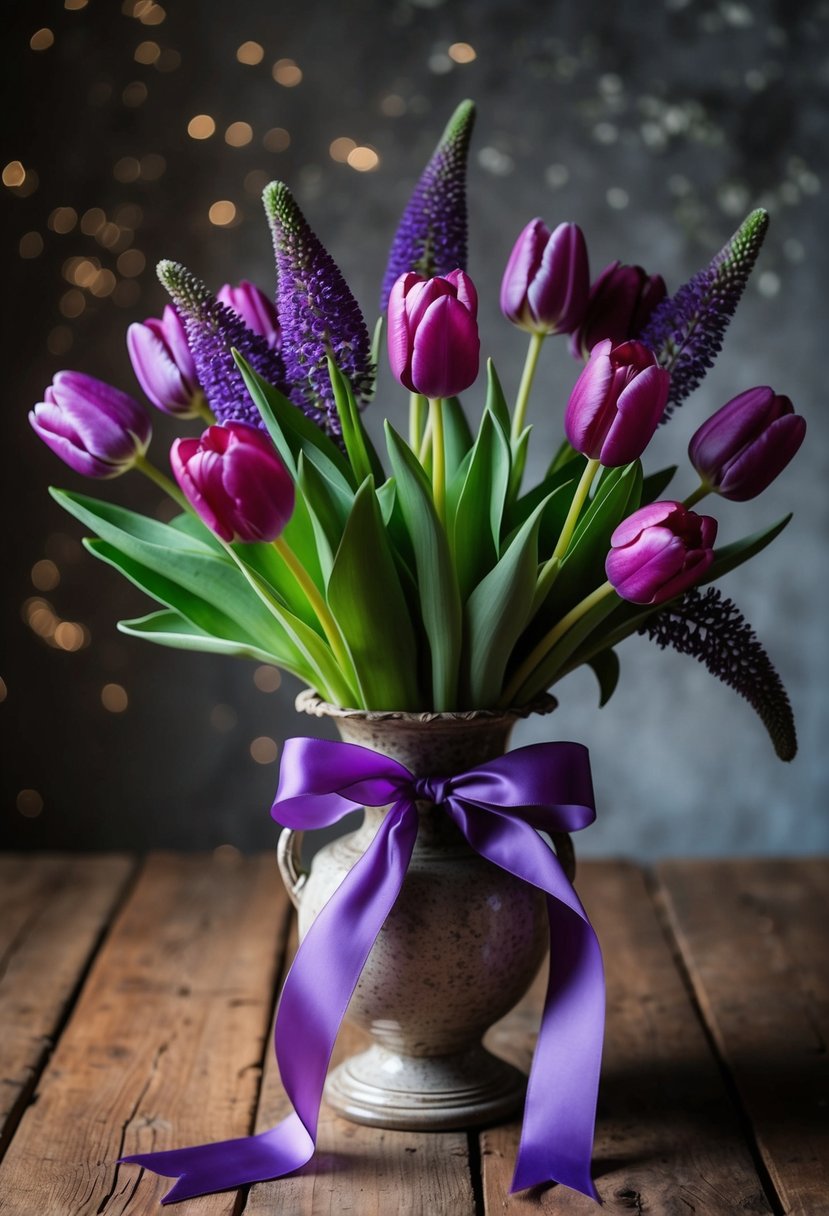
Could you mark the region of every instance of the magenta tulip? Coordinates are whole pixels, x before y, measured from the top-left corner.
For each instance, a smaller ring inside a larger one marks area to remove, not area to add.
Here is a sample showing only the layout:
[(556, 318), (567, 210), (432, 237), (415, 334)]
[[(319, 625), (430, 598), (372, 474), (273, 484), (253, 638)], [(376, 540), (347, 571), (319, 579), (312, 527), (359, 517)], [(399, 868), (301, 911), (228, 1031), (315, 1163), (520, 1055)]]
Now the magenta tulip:
[(500, 303), (503, 314), (517, 326), (530, 333), (542, 335), (571, 332), (581, 324), (588, 298), (589, 286), (588, 254), (584, 237), (579, 227), (572, 223), (562, 223), (552, 233), (540, 218), (535, 218), (523, 229), (513, 248), (502, 281)]
[(183, 438), (175, 441), (171, 450), (171, 465), (179, 485), (197, 514), (224, 541), (273, 541), (279, 536), (290, 519), (294, 508), (295, 494), (293, 482), (269, 438), (256, 428), (239, 421), (209, 427), (200, 438)]
[(608, 467), (622, 466), (638, 458), (647, 446), (664, 412), (670, 384), (670, 373), (657, 366), (653, 353), (641, 343), (631, 340), (615, 347), (609, 338), (594, 346), (589, 360), (573, 388), (565, 414), (565, 428), (568, 440), (574, 449)]
[(656, 307), (667, 295), (666, 284), (660, 275), (648, 275), (641, 266), (624, 265), (616, 261), (605, 268), (591, 287), (583, 320), (571, 338), (571, 351), (575, 357), (587, 358), (595, 345), (605, 339), (609, 339), (616, 345), (639, 335)]
[(760, 494), (788, 464), (799, 448), (805, 435), (806, 423), (804, 418), (796, 414), (788, 397), (775, 394), (770, 387), (760, 386), (743, 392), (732, 399), (703, 424), (692, 437), (689, 446), (690, 459), (706, 487), (733, 501), (746, 501)]
[(620, 597), (638, 604), (660, 604), (678, 595), (699, 581), (713, 561), (713, 545), (717, 531), (717, 521), (712, 517), (699, 515), (674, 500), (654, 503), (639, 509), (617, 527), (611, 537), (611, 550), (606, 560), (606, 575)]
[(281, 344), (281, 333), (276, 306), (260, 289), (251, 282), (243, 280), (238, 286), (225, 284), (217, 294), (218, 301), (233, 310), (245, 323), (249, 329), (263, 337), (271, 349), (278, 350)]
[(147, 411), (129, 395), (93, 377), (73, 371), (60, 371), (44, 393), (44, 401), (36, 405), (29, 415), (31, 425), (44, 442), (68, 465), (77, 472), (93, 478), (112, 478), (126, 472), (146, 451), (153, 431)]
[(149, 318), (144, 322), (130, 325), (127, 334), (127, 346), (134, 372), (146, 396), (156, 407), (169, 414), (183, 418), (195, 417), (203, 400), (192, 355), (188, 345), (184, 324), (175, 308), (167, 304), (162, 318)]
[(431, 398), (452, 397), (470, 386), (478, 375), (480, 345), (477, 324), (477, 293), (471, 280), (462, 270), (455, 270), (445, 277), (426, 278), (412, 272), (401, 275), (392, 288), (388, 310), (388, 351), (391, 368), (398, 381), (409, 390)]

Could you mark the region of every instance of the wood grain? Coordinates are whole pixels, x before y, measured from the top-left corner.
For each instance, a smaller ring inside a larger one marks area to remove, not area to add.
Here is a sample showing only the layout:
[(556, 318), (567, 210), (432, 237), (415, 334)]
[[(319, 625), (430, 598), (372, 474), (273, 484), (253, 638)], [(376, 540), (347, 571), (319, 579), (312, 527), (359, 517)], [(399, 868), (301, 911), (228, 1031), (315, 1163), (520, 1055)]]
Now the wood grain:
[(29, 1097), (74, 994), (135, 864), (122, 856), (5, 856), (0, 859), (0, 1090), (0, 1157)]
[[(239, 1136), (251, 1130), (276, 979), (284, 948), (288, 904), (271, 857), (249, 860), (160, 855), (150, 858), (94, 964), (75, 1009), (0, 1167), (0, 1210), (7, 1216), (122, 1216), (153, 1213), (170, 1182), (134, 1167), (115, 1164), (120, 1155)], [(227, 1216), (237, 1208), (237, 1195), (228, 1193), (190, 1201), (187, 1216)]]
[[(594, 1159), (594, 1178), (608, 1214), (652, 1213), (661, 1216), (733, 1216), (737, 1212), (763, 1213), (770, 1209), (718, 1069), (674, 961), (640, 870), (624, 863), (589, 863), (579, 866), (578, 889), (603, 946), (608, 990), (608, 1016)], [(489, 1216), (566, 1213), (570, 1216), (596, 1216), (594, 1202), (558, 1185), (508, 1195), (519, 1135), (518, 1122), (483, 1132), (481, 1146), (485, 1209)], [(543, 976), (523, 1006), (492, 1031), (492, 1047), (526, 1069), (529, 1064), (543, 997)]]
[(698, 1000), (716, 1044), (732, 1074), (784, 1213), (794, 1216), (820, 1216), (829, 1210), (829, 863), (820, 860), (776, 861), (669, 862), (659, 867), (669, 914)]
[[(252, 1186), (243, 1216), (337, 1216), (341, 1213), (369, 1216), (475, 1216), (476, 1209), (469, 1168), (469, 1138), (463, 1131), (440, 1134), (381, 1130), (365, 1127), (341, 1119), (323, 1102), (316, 1155), (303, 1170), (291, 1177)], [(266, 1130), (290, 1112), (272, 1052), (266, 1061), (256, 1131)], [(332, 1059), (332, 1068), (346, 1056), (360, 1050), (366, 1040), (360, 1031), (345, 1022)]]

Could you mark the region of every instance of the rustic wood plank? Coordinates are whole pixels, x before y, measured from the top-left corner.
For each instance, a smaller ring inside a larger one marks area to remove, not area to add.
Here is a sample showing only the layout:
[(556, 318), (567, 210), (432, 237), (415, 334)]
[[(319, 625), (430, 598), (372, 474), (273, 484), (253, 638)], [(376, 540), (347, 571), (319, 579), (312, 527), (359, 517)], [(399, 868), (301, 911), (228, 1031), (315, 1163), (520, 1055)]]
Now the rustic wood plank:
[(0, 1157), (31, 1092), (90, 959), (98, 945), (109, 918), (134, 868), (134, 862), (124, 856), (57, 856), (39, 854), (0, 856), (0, 1087)]
[[(0, 1168), (0, 1210), (7, 1216), (115, 1216), (153, 1213), (170, 1182), (132, 1166), (115, 1165), (121, 1154), (173, 1147), (244, 1134), (251, 1130), (276, 978), (284, 948), (287, 902), (271, 856), (252, 860), (159, 855), (149, 860), (94, 964), (80, 998)], [(190, 1201), (187, 1216), (228, 1216), (239, 1206), (233, 1192)]]
[[(640, 870), (624, 863), (589, 863), (580, 867), (578, 889), (603, 946), (608, 988), (608, 1016), (594, 1160), (594, 1177), (608, 1214), (654, 1213), (660, 1216), (734, 1216), (734, 1212), (770, 1212), (768, 1204), (715, 1061), (676, 966)], [(595, 1216), (594, 1202), (559, 1185), (508, 1195), (519, 1135), (518, 1122), (483, 1132), (481, 1146), (485, 1209), (489, 1216), (517, 1214)], [(490, 1034), (493, 1048), (522, 1067), (528, 1067), (543, 998), (543, 976), (528, 999)]]
[(668, 912), (706, 1022), (732, 1076), (756, 1134), (758, 1146), (784, 1212), (793, 1216), (817, 1216), (829, 1212), (829, 949), (829, 860), (667, 862), (658, 868), (666, 894)]
[[(371, 1216), (474, 1216), (476, 1210), (469, 1167), (469, 1139), (466, 1133), (428, 1134), (367, 1128), (340, 1118), (323, 1102), (316, 1154), (304, 1169), (291, 1177), (252, 1186), (243, 1216), (338, 1216), (342, 1213)], [(258, 1132), (272, 1126), (291, 1111), (279, 1078), (278, 1069), (272, 1055), (266, 1063), (256, 1127)], [(344, 1023), (332, 1060), (332, 1066), (362, 1048), (366, 1037), (356, 1028)]]

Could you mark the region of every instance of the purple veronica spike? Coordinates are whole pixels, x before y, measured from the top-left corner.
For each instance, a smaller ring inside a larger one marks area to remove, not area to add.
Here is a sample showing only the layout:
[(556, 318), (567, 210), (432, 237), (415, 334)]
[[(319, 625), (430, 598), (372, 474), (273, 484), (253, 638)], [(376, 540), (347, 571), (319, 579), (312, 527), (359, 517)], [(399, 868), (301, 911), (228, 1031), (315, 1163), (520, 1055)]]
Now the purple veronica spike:
[(392, 288), (402, 273), (415, 272), (425, 277), (445, 276), (457, 268), (466, 270), (467, 258), (466, 167), (468, 150), (475, 117), (475, 104), (468, 100), (461, 103), (454, 112), (404, 211), (393, 241), (383, 282), (380, 305), (381, 313), (386, 311)]
[(639, 630), (664, 649), (670, 645), (680, 653), (687, 654), (703, 662), (707, 669), (748, 701), (766, 727), (779, 758), (788, 761), (794, 758), (797, 748), (794, 720), (790, 702), (779, 676), (753, 630), (733, 603), (716, 588), (692, 588), (680, 599), (649, 618)]
[(336, 263), (312, 231), (285, 183), (275, 182), (266, 187), (262, 198), (272, 229), (278, 276), (278, 308), (289, 400), (335, 435), (341, 432), (326, 361), (329, 355), (350, 384), (358, 404), (363, 407), (370, 398), (376, 370), (371, 361), (369, 336), (363, 316)]
[(706, 268), (696, 274), (670, 298), (659, 304), (639, 337), (655, 352), (658, 362), (671, 373), (671, 389), (663, 422), (699, 384), (721, 348), (726, 328), (735, 311), (761, 248), (769, 223), (768, 212), (759, 209), (750, 213), (736, 232)]
[(265, 338), (249, 329), (237, 313), (217, 300), (200, 279), (178, 263), (165, 260), (158, 264), (158, 277), (169, 292), (184, 322), (188, 342), (196, 367), (199, 382), (218, 421), (223, 422), (239, 420), (266, 430), (258, 410), (251, 399), (232, 355), (232, 348), (236, 348), (254, 370), (271, 384), (281, 389), (284, 385), (284, 367), (280, 355), (270, 348)]

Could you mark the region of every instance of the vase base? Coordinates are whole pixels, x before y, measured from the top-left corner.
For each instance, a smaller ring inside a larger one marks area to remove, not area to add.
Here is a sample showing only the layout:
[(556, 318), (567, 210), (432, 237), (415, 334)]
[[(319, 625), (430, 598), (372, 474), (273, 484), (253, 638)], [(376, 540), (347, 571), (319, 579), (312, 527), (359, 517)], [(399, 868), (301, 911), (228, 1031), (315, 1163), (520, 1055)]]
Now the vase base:
[(326, 1100), (341, 1116), (360, 1124), (398, 1130), (440, 1131), (481, 1125), (499, 1121), (521, 1109), (528, 1080), (524, 1074), (480, 1046), (457, 1054), (433, 1057), (415, 1057), (402, 1055), (375, 1044), (366, 1051), (348, 1059), (330, 1074), (325, 1089)]

